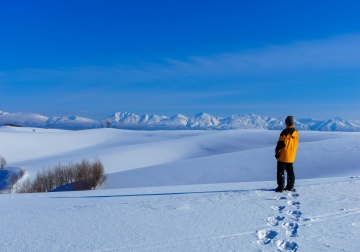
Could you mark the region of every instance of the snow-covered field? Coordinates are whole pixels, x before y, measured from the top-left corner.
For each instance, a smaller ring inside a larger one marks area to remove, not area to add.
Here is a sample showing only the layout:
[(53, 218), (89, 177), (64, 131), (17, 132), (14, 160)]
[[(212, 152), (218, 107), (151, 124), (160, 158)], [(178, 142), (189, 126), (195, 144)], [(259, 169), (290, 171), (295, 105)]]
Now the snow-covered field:
[(99, 158), (104, 165), (109, 178), (100, 189), (95, 191), (30, 194), (0, 194), (1, 251), (357, 251), (360, 246), (360, 164), (360, 133), (300, 131), (300, 143), (295, 166), (297, 193), (276, 193), (272, 191), (276, 186), (276, 161), (274, 157), (274, 150), (280, 131), (255, 130), (203, 131), (131, 131), (111, 129), (97, 129), (76, 131), (45, 129), (20, 128), (0, 127), (0, 155), (7, 159), (9, 167), (23, 167), (31, 178), (38, 171), (62, 163), (75, 162), (85, 158)]

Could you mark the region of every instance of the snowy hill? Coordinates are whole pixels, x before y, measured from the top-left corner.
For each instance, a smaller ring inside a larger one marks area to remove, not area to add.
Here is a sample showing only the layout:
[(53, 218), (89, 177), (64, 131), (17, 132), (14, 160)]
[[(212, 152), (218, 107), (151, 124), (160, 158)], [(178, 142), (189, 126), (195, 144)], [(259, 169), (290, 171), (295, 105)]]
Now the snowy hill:
[[(30, 177), (35, 175), (39, 169), (53, 167), (59, 163), (80, 162), (83, 158), (92, 159), (97, 157), (101, 159), (108, 174), (108, 179), (102, 188), (111, 189), (129, 187), (162, 186), (207, 183), (220, 183), (243, 182), (272, 180), (274, 174), (267, 172), (274, 169), (276, 162), (274, 158), (274, 150), (280, 131), (273, 131), (254, 129), (218, 131), (199, 130), (195, 131), (174, 130), (168, 131), (138, 131), (111, 129), (95, 129), (76, 131), (45, 129), (20, 128), (0, 127), (1, 140), (0, 155), (6, 158), (10, 167), (24, 167)], [(356, 153), (360, 153), (360, 132), (340, 132), (300, 131), (300, 143), (296, 165), (302, 168), (297, 171), (297, 178), (304, 179), (318, 177), (349, 176), (359, 169), (360, 156)], [(257, 173), (251, 172), (256, 167)]]
[(0, 114), (0, 125), (13, 125), (25, 127), (46, 128), (71, 129), (69, 130), (83, 129), (94, 128), (98, 127), (99, 123), (91, 119), (74, 116), (64, 117), (66, 116), (60, 117), (49, 117), (36, 114), (32, 113), (4, 113)]
[(189, 119), (188, 122), (187, 126), (190, 128), (198, 129), (215, 128), (220, 125), (220, 123), (218, 119), (211, 115), (206, 113), (200, 113)]
[(0, 115), (1, 115), (10, 114), (7, 112), (0, 111)]
[(309, 127), (313, 130), (328, 131), (350, 131), (347, 129), (354, 129), (358, 128), (358, 126), (348, 121), (343, 120), (342, 118), (337, 117), (332, 119), (331, 119), (321, 122), (319, 122), (311, 127)]
[(68, 117), (53, 117), (49, 118), (46, 122), (46, 127), (51, 128), (66, 129), (70, 129), (74, 130), (79, 129), (87, 129), (94, 128), (98, 127), (98, 122), (95, 121), (91, 119), (75, 116), (70, 116)]
[(7, 159), (8, 165), (0, 175), (0, 179), (6, 180), (9, 176), (8, 171), (16, 172), (20, 168), (27, 170), (27, 177), (33, 177), (38, 172), (61, 163), (75, 162), (96, 157), (103, 162), (108, 178), (100, 190), (90, 191), (23, 194), (0, 194), (0, 221), (5, 230), (0, 237), (3, 251), (137, 251), (289, 251), (293, 252), (308, 251), (357, 251), (359, 246), (360, 204), (358, 189), (360, 185), (360, 144), (360, 132), (341, 132), (301, 131), (299, 148), (295, 166), (297, 193), (275, 193), (276, 161), (273, 155), (276, 142), (280, 132), (255, 129), (218, 131), (191, 130), (151, 131), (138, 131), (111, 129), (94, 129), (78, 131), (32, 128), (0, 127), (0, 154)]
[[(29, 127), (69, 129), (87, 129), (105, 127), (109, 127), (123, 129), (173, 130), (180, 129), (214, 129), (218, 130), (239, 129), (261, 129), (278, 130), (284, 128), (284, 118), (280, 118), (266, 117), (252, 114), (246, 115), (234, 115), (224, 118), (215, 116), (205, 113), (199, 113), (193, 117), (189, 117), (179, 114), (170, 117), (163, 115), (150, 115), (146, 114), (141, 116), (130, 112), (117, 112), (110, 116), (100, 121), (76, 116), (62, 117), (48, 117), (36, 114), (26, 113), (10, 113), (0, 112), (0, 125), (9, 125), (7, 124)], [(360, 131), (360, 121), (347, 121), (337, 117), (326, 120), (320, 120), (308, 118), (306, 119), (296, 119), (295, 123), (295, 127), (300, 130), (331, 131), (344, 131), (353, 132)]]
[(0, 124), (2, 125), (9, 124), (21, 126), (26, 127), (44, 127), (49, 119), (48, 117), (36, 114), (30, 113), (4, 113), (0, 114)]

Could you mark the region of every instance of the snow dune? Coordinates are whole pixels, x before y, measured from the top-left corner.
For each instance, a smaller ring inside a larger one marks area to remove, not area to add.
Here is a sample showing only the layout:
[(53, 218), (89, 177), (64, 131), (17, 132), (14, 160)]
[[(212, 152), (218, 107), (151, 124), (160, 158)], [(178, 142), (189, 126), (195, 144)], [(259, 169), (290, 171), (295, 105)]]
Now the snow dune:
[(5, 157), (10, 167), (21, 167), (27, 170), (30, 177), (35, 175), (37, 171), (62, 163), (96, 157), (102, 161), (108, 174), (108, 180), (100, 190), (93, 191), (29, 194), (0, 194), (0, 220), (3, 230), (0, 240), (3, 251), (292, 251), (357, 251), (360, 245), (360, 197), (358, 193), (360, 182), (360, 133), (300, 131), (300, 143), (295, 167), (297, 193), (275, 193), (276, 161), (274, 157), (274, 150), (280, 131), (255, 130), (205, 131), (135, 131), (108, 129), (74, 131), (23, 128), (0, 127), (0, 154)]
[[(273, 180), (276, 163), (274, 156), (274, 150), (280, 131), (259, 130), (197, 131), (138, 131), (111, 129), (96, 129), (77, 131), (36, 129), (35, 133), (31, 128), (16, 128), (2, 127), (0, 137), (2, 141), (0, 152), (7, 160), (10, 166), (22, 167), (28, 171), (30, 176), (35, 175), (38, 170), (49, 168), (59, 163), (77, 162), (84, 158), (99, 158), (103, 163), (108, 176), (108, 181), (103, 185), (103, 189), (110, 189), (130, 187), (159, 186), (260, 181)], [(359, 170), (360, 156), (356, 154), (360, 152), (360, 133), (300, 131), (300, 143), (295, 167), (297, 179), (340, 176), (348, 176)]]

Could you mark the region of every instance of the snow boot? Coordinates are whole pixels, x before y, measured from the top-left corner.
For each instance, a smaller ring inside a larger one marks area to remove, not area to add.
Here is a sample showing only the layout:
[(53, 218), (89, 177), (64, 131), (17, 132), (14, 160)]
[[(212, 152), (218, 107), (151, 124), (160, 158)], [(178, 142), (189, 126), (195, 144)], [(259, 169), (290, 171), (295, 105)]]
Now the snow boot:
[(279, 187), (278, 186), (275, 190), (275, 192), (283, 192), (285, 190), (283, 188)]

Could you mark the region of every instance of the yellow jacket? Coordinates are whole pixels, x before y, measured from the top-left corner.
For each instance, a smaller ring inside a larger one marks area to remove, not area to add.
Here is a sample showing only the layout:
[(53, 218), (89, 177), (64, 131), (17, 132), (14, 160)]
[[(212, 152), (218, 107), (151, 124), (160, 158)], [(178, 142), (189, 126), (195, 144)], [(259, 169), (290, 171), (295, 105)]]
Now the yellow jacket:
[(298, 132), (294, 127), (295, 126), (289, 126), (281, 132), (275, 151), (275, 156), (278, 161), (288, 163), (293, 163), (295, 160), (299, 139)]

